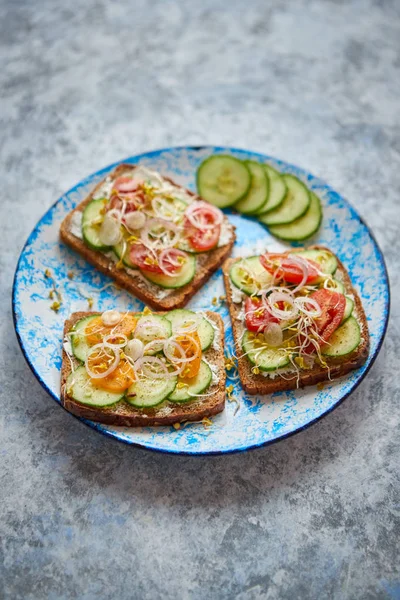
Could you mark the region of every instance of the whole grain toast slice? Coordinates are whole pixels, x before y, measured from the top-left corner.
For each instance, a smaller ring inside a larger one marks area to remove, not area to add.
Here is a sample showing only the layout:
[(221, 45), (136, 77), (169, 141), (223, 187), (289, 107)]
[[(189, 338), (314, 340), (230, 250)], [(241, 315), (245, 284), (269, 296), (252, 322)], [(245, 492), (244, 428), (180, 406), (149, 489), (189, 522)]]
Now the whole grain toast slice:
[[(290, 390), (312, 385), (345, 375), (351, 371), (358, 368), (364, 364), (369, 354), (369, 335), (366, 317), (361, 301), (358, 294), (352, 285), (350, 278), (344, 266), (336, 255), (338, 266), (335, 276), (341, 280), (345, 288), (345, 293), (354, 296), (354, 305), (353, 314), (359, 323), (361, 331), (361, 341), (359, 345), (351, 354), (341, 358), (336, 358), (325, 357), (329, 370), (316, 364), (312, 369), (305, 371), (300, 370), (299, 375), (295, 372), (283, 372), (281, 377), (278, 373), (274, 378), (252, 373), (252, 365), (246, 357), (242, 357), (241, 337), (245, 328), (239, 316), (241, 304), (235, 303), (232, 298), (233, 285), (230, 280), (229, 273), (232, 264), (241, 259), (228, 259), (223, 265), (223, 274), (235, 345), (236, 353), (238, 357), (238, 367), (241, 383), (245, 391), (250, 394), (269, 394), (279, 391)], [(315, 245), (308, 248), (312, 249), (327, 250), (333, 254), (331, 250), (323, 246)]]
[[(220, 316), (210, 311), (205, 311), (207, 318), (215, 324), (215, 336), (213, 345), (207, 350), (203, 352), (203, 357), (210, 365), (214, 365), (219, 370), (215, 373), (218, 381), (212, 382), (206, 393), (214, 392), (212, 395), (183, 404), (179, 404), (166, 401), (162, 404), (152, 409), (138, 409), (123, 401), (119, 402), (116, 406), (101, 408), (83, 405), (69, 396), (66, 389), (66, 381), (72, 369), (71, 360), (75, 369), (80, 363), (74, 358), (70, 359), (63, 347), (62, 356), (61, 381), (61, 403), (65, 409), (77, 416), (106, 424), (131, 427), (167, 425), (189, 421), (200, 421), (205, 417), (213, 416), (223, 411), (225, 406), (225, 388), (226, 374), (224, 362), (224, 329), (223, 322)], [(64, 337), (81, 318), (88, 316), (102, 314), (97, 312), (74, 312), (64, 324)]]
[[(224, 214), (225, 226), (231, 235), (227, 244), (207, 252), (196, 254), (197, 263), (195, 275), (191, 282), (178, 289), (165, 290), (145, 279), (139, 272), (117, 267), (116, 263), (110, 256), (90, 248), (78, 237), (71, 230), (73, 215), (83, 210), (103, 184), (104, 178), (81, 203), (65, 217), (60, 227), (60, 237), (66, 244), (81, 255), (100, 271), (114, 279), (119, 286), (124, 288), (155, 310), (169, 310), (183, 307), (206, 282), (230, 254), (236, 238), (235, 229)], [(135, 165), (121, 164), (115, 168), (108, 176), (115, 178), (127, 171), (133, 169)], [(169, 178), (164, 177), (165, 180), (174, 185), (179, 185)], [(190, 190), (185, 190), (191, 196), (196, 197)]]

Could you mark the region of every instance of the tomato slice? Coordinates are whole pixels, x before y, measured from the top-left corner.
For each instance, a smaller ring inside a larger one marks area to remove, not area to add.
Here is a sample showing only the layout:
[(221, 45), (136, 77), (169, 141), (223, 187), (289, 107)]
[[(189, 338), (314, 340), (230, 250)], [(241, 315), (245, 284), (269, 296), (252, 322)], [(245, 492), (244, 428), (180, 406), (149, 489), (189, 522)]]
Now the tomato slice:
[(140, 269), (150, 272), (157, 273), (163, 273), (163, 272), (158, 263), (158, 259), (142, 244), (132, 244), (130, 251), (130, 261), (134, 264)]
[(138, 182), (130, 177), (125, 176), (121, 176), (116, 179), (113, 183), (113, 189), (123, 193), (136, 191), (138, 188)]
[(94, 345), (102, 342), (104, 337), (111, 334), (114, 336), (107, 341), (112, 342), (115, 337), (115, 342), (118, 343), (118, 336), (124, 335), (129, 338), (132, 334), (136, 327), (137, 318), (129, 314), (123, 316), (120, 322), (114, 326), (108, 326), (104, 325), (101, 316), (99, 316), (91, 320), (85, 329), (85, 336), (89, 345)]
[(90, 379), (95, 386), (108, 391), (117, 393), (121, 393), (130, 387), (135, 380), (135, 373), (133, 368), (127, 360), (121, 359), (115, 370), (107, 376), (102, 378)]
[[(301, 283), (303, 276), (303, 271), (299, 265), (286, 253), (267, 253), (259, 257), (263, 267), (270, 273), (287, 282), (296, 284)], [(306, 260), (308, 268), (308, 275), (305, 284), (311, 283), (317, 280), (319, 276), (319, 267), (317, 263), (309, 259), (301, 259)]]
[(318, 330), (318, 332), (322, 339), (322, 343), (326, 343), (340, 324), (343, 318), (346, 304), (345, 296), (341, 293), (323, 288), (314, 292), (309, 296), (312, 298), (318, 303), (322, 311), (321, 316), (315, 319)]
[(182, 347), (187, 358), (192, 358), (192, 360), (186, 363), (183, 371), (180, 376), (180, 380), (185, 383), (185, 379), (191, 379), (197, 375), (199, 371), (201, 362), (201, 343), (197, 332), (191, 333), (176, 337), (176, 340)]
[(201, 251), (208, 251), (216, 247), (218, 243), (220, 235), (221, 228), (218, 224), (212, 229), (203, 230), (192, 228), (189, 229), (187, 238), (190, 245), (194, 250)]
[(202, 201), (198, 201), (189, 206), (185, 213), (185, 221), (184, 225), (188, 241), (192, 248), (198, 251), (209, 251), (217, 245), (220, 235), (223, 216), (220, 210)]
[(260, 298), (256, 297), (248, 297), (245, 302), (245, 316), (246, 326), (249, 331), (259, 333), (263, 332), (270, 322), (278, 322), (278, 319), (272, 316), (266, 308), (262, 306), (262, 302)]

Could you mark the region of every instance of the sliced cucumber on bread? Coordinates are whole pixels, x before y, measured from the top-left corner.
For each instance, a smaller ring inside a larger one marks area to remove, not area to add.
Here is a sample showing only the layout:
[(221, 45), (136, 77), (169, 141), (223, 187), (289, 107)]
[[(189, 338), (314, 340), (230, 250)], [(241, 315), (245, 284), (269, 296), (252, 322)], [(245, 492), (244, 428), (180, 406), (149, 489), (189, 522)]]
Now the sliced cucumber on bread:
[(163, 403), (174, 390), (178, 381), (177, 377), (172, 377), (169, 379), (147, 380), (142, 381), (140, 380), (134, 382), (130, 387), (126, 393), (126, 401), (133, 406), (140, 408), (151, 408)]
[(210, 385), (212, 378), (212, 372), (208, 364), (202, 359), (200, 366), (199, 372), (194, 378), (180, 381), (176, 386), (173, 392), (169, 395), (168, 400), (172, 402), (180, 403), (192, 401), (201, 396), (202, 393), (205, 392)]
[(115, 393), (95, 387), (89, 377), (84, 366), (80, 366), (69, 374), (66, 383), (67, 394), (79, 403), (90, 406), (94, 406), (102, 408), (114, 405), (124, 397), (124, 393)]
[[(172, 328), (172, 333), (176, 333), (177, 331), (184, 332), (186, 326), (190, 326), (199, 320), (197, 314), (192, 311), (185, 309), (176, 309), (166, 314), (165, 317), (171, 324)], [(201, 349), (203, 351), (207, 350), (213, 343), (215, 334), (214, 329), (210, 322), (206, 318), (202, 317), (201, 318), (198, 325), (197, 332), (200, 339)]]
[(79, 361), (84, 362), (91, 346), (87, 342), (85, 334), (85, 330), (88, 324), (94, 319), (99, 318), (96, 316), (91, 315), (91, 316), (84, 317), (78, 321), (72, 329), (69, 336), (71, 344), (72, 351), (74, 355)]
[(269, 347), (265, 348), (260, 348), (254, 335), (250, 332), (246, 330), (243, 336), (242, 344), (243, 352), (251, 363), (262, 371), (272, 371), (287, 366), (290, 362), (288, 353), (286, 349)]
[(360, 327), (356, 319), (351, 315), (343, 324), (339, 326), (329, 339), (328, 343), (323, 347), (322, 352), (323, 355), (334, 358), (346, 356), (354, 351), (360, 343), (361, 339), (361, 332)]
[(84, 209), (82, 216), (82, 235), (85, 243), (91, 248), (95, 250), (102, 250), (104, 251), (109, 249), (109, 247), (104, 245), (100, 240), (99, 235), (101, 219), (102, 220), (104, 208), (107, 204), (107, 200), (103, 198), (91, 200)]
[(188, 253), (185, 264), (184, 264), (178, 275), (168, 275), (142, 270), (139, 272), (149, 281), (163, 288), (170, 289), (174, 289), (182, 287), (191, 282), (195, 275), (196, 271), (196, 256)]

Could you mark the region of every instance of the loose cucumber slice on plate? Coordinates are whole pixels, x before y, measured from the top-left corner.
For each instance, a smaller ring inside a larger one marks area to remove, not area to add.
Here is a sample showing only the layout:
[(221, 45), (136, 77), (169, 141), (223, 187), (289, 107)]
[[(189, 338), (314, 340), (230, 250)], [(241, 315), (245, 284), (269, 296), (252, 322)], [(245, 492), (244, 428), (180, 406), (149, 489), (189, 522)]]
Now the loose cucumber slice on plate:
[(140, 270), (143, 276), (150, 281), (163, 288), (167, 288), (173, 289), (182, 287), (190, 282), (194, 278), (196, 270), (196, 259), (194, 255), (188, 254), (186, 263), (183, 266), (179, 274), (175, 276), (168, 276), (163, 274), (148, 272), (150, 271)]
[(258, 256), (252, 256), (254, 257), (245, 258), (238, 261), (233, 264), (230, 270), (230, 279), (235, 286), (248, 295), (256, 294), (261, 288), (266, 286), (272, 280), (272, 276), (267, 272), (261, 264)]
[(76, 358), (81, 361), (84, 362), (89, 351), (90, 347), (86, 340), (86, 337), (84, 331), (89, 322), (98, 317), (95, 315), (91, 315), (81, 319), (75, 324), (70, 333), (71, 333), (70, 337), (72, 350), (73, 353)]
[(126, 399), (129, 404), (138, 408), (151, 408), (160, 404), (173, 392), (177, 383), (177, 377), (171, 377), (170, 379), (156, 380), (137, 380), (132, 384), (126, 393)]
[(173, 392), (169, 395), (168, 400), (172, 402), (180, 403), (192, 401), (197, 399), (197, 395), (201, 394), (206, 391), (210, 384), (212, 379), (212, 373), (210, 367), (203, 361), (201, 361), (199, 372), (193, 379), (185, 380), (186, 384), (181, 388), (178, 383)]
[(332, 335), (326, 345), (322, 350), (323, 355), (331, 357), (339, 357), (348, 355), (358, 347), (361, 339), (361, 334), (359, 325), (357, 321), (354, 317), (350, 316)]
[(94, 250), (106, 250), (110, 247), (103, 245), (99, 238), (99, 221), (103, 214), (102, 212), (107, 203), (107, 199), (102, 198), (91, 201), (86, 207), (83, 212), (82, 219), (82, 235), (85, 243)]
[(200, 196), (205, 200), (216, 206), (222, 208), (233, 205), (241, 199), (248, 193), (251, 183), (251, 175), (249, 169), (246, 164), (233, 156), (220, 154), (211, 156), (202, 162), (197, 172), (197, 186)]
[(346, 296), (346, 302), (344, 314), (342, 319), (342, 323), (344, 323), (351, 315), (353, 311), (354, 307), (354, 301), (350, 298)]
[(136, 265), (133, 264), (130, 259), (130, 244), (125, 241), (126, 240), (121, 240), (117, 245), (113, 246), (113, 250), (117, 257), (121, 260), (123, 264), (129, 268), (133, 269), (137, 269)]
[(312, 260), (318, 264), (322, 272), (328, 274), (334, 274), (336, 270), (338, 265), (336, 257), (329, 251), (325, 250), (309, 249), (311, 250), (294, 250), (290, 253), (298, 255), (307, 259), (308, 258)]
[(261, 370), (266, 371), (271, 371), (285, 366), (289, 364), (289, 357), (287, 351), (283, 348), (278, 348), (268, 347), (262, 350), (260, 348), (257, 344), (254, 338), (254, 334), (252, 334), (248, 331), (246, 331), (243, 337), (242, 346), (244, 352), (250, 362)]
[(124, 393), (114, 393), (94, 387), (88, 375), (84, 366), (80, 366), (67, 377), (66, 388), (67, 394), (79, 403), (91, 406), (104, 407), (112, 406), (118, 402), (123, 398)]
[(322, 219), (322, 212), (320, 200), (315, 194), (311, 192), (311, 197), (310, 204), (305, 214), (291, 223), (280, 225), (273, 225), (269, 227), (270, 233), (276, 237), (289, 241), (299, 241), (304, 240), (310, 237), (319, 229)]
[(272, 225), (280, 225), (290, 223), (304, 215), (310, 204), (310, 195), (306, 186), (298, 179), (292, 175), (284, 173), (283, 178), (288, 189), (285, 198), (280, 206), (264, 215), (258, 217), (259, 221), (269, 226)]
[(287, 186), (281, 174), (269, 165), (265, 164), (263, 165), (269, 182), (269, 192), (267, 202), (254, 214), (259, 215), (264, 214), (276, 208), (281, 205), (287, 193)]
[(253, 214), (262, 208), (268, 200), (269, 184), (268, 177), (263, 165), (257, 162), (248, 160), (250, 161), (244, 161), (251, 174), (251, 185), (249, 190), (245, 197), (235, 204), (235, 208), (240, 212), (244, 214)]
[[(171, 311), (164, 316), (170, 321), (172, 328), (172, 333), (180, 329), (184, 329), (185, 325), (193, 323), (193, 320), (198, 318), (197, 314), (192, 311), (185, 309), (177, 309)], [(208, 320), (202, 317), (199, 323), (197, 330), (200, 340), (202, 352), (206, 350), (212, 345), (215, 334), (214, 328)]]
[(154, 344), (154, 349), (150, 351), (147, 351), (147, 354), (155, 354), (161, 350), (164, 341), (171, 336), (172, 330), (170, 321), (162, 316), (154, 314), (142, 315), (137, 322), (133, 337), (142, 341), (144, 345), (156, 340), (161, 340), (161, 348)]

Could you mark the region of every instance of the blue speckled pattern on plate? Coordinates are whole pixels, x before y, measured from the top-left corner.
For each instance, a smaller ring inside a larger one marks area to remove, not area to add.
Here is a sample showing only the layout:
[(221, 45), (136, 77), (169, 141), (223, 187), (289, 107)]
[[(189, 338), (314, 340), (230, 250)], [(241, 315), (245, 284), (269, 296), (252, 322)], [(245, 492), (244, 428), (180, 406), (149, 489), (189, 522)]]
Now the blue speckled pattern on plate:
[[(274, 442), (304, 428), (331, 410), (353, 390), (367, 372), (379, 350), (385, 333), (389, 312), (389, 285), (382, 255), (371, 233), (351, 206), (323, 181), (300, 169), (271, 157), (237, 149), (214, 147), (176, 147), (146, 153), (123, 161), (150, 167), (195, 191), (195, 171), (202, 160), (214, 152), (229, 153), (239, 158), (266, 161), (281, 170), (295, 174), (322, 198), (324, 210), (323, 224), (319, 234), (309, 242), (329, 246), (344, 263), (362, 300), (367, 316), (371, 339), (370, 357), (362, 368), (320, 390), (310, 387), (303, 390), (279, 393), (268, 396), (248, 396), (241, 390), (240, 383), (234, 381), (234, 394), (239, 400), (241, 409), (235, 414), (236, 404), (227, 402), (225, 411), (213, 419), (213, 426), (206, 430), (201, 424), (191, 424), (177, 431), (171, 427), (128, 429), (84, 421), (99, 431), (121, 441), (160, 451), (191, 454), (210, 454), (243, 450)], [(111, 165), (85, 179), (61, 197), (39, 222), (30, 236), (21, 254), (15, 276), (13, 295), (14, 320), (19, 341), (27, 361), (41, 383), (56, 401), (60, 402), (59, 395), (63, 322), (71, 312), (89, 309), (84, 295), (94, 297), (94, 309), (103, 310), (113, 308), (138, 310), (144, 305), (126, 292), (106, 285), (111, 282), (58, 240), (58, 228), (64, 216), (85, 197), (92, 187), (116, 165)], [(252, 219), (232, 214), (230, 218), (237, 228), (237, 240), (233, 256), (257, 254), (266, 249), (278, 249), (285, 246), (270, 236), (265, 228)], [(233, 340), (228, 312), (224, 303), (214, 308), (210, 301), (224, 293), (220, 269), (189, 303), (188, 308), (217, 310), (225, 322), (227, 352), (233, 351)], [(62, 292), (63, 302), (58, 314), (50, 310), (49, 294), (52, 284), (43, 274), (49, 268)], [(72, 280), (67, 276), (70, 271), (75, 275)]]

